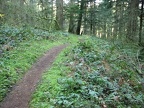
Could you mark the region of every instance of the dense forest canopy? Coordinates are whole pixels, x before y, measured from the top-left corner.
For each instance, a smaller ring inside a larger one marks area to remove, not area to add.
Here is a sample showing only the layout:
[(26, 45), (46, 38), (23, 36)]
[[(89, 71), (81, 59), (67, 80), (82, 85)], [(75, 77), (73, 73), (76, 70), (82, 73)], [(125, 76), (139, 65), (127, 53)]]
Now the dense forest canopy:
[(141, 45), (142, 44), (143, 36), (143, 21), (144, 15), (143, 8), (143, 0), (63, 0), (9, 0), (0, 0), (0, 21), (1, 25), (8, 24), (15, 26), (23, 26), (25, 25), (48, 30), (67, 30), (71, 33), (82, 34), (90, 34), (95, 35), (106, 38), (119, 39), (117, 38), (122, 39), (124, 38), (129, 40), (138, 42), (138, 40)]

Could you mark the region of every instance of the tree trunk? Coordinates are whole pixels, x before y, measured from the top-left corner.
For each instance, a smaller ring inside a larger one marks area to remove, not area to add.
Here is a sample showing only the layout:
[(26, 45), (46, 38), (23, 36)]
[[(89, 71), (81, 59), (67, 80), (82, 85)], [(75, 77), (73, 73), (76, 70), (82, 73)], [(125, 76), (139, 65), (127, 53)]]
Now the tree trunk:
[(118, 35), (118, 29), (119, 31), (118, 22), (118, 1), (114, 1), (116, 2), (116, 6), (115, 4), (116, 8), (115, 12), (116, 11), (115, 13), (115, 17), (114, 30), (114, 34), (113, 38), (116, 38)]
[(20, 24), (23, 22), (25, 22), (25, 16), (26, 18), (25, 13), (25, 12), (26, 11), (22, 12), (22, 8), (24, 7), (24, 0), (20, 0), (20, 3), (21, 13), (19, 13), (20, 15)]
[(143, 44), (142, 43), (142, 31), (143, 19), (143, 10), (144, 6), (143, 8), (144, 4), (144, 0), (142, 0), (141, 7), (140, 22), (139, 35), (139, 45)]
[(80, 11), (78, 19), (77, 27), (76, 34), (79, 35), (80, 35), (80, 31), (81, 27), (83, 14), (84, 6), (84, 0), (81, 0)]
[(59, 27), (56, 29), (60, 30), (63, 30), (63, 0), (56, 0), (56, 19)]
[(94, 4), (93, 15), (94, 13), (93, 18), (93, 34), (95, 37), (96, 33), (96, 24), (95, 20), (96, 14), (95, 12), (96, 8), (96, 2), (94, 0)]
[(129, 4), (129, 7), (128, 12), (129, 10), (128, 16), (129, 18), (127, 28), (127, 38), (132, 41), (135, 41), (137, 35), (138, 27), (138, 23), (137, 25), (138, 19), (138, 12), (139, 0), (131, 0)]
[(51, 20), (54, 16), (54, 5), (53, 7), (54, 3), (53, 5), (53, 0), (51, 0)]
[(86, 34), (87, 34), (88, 30), (87, 32), (88, 29), (87, 22), (87, 9), (88, 5), (87, 7), (88, 3), (85, 3), (84, 8), (84, 29), (83, 33)]
[(125, 30), (124, 25), (124, 19), (125, 19), (123, 15), (124, 11), (124, 7), (123, 9), (124, 5), (124, 1), (121, 1), (120, 5), (120, 9), (118, 10), (120, 10), (119, 15), (120, 13), (119, 18), (120, 16), (119, 25), (119, 30), (118, 39), (121, 39), (124, 34), (124, 28)]
[[(69, 22), (69, 27), (68, 32), (70, 33), (74, 33), (74, 13), (72, 11), (72, 9), (71, 9)], [(72, 0), (70, 0), (70, 5), (74, 5), (74, 1)]]

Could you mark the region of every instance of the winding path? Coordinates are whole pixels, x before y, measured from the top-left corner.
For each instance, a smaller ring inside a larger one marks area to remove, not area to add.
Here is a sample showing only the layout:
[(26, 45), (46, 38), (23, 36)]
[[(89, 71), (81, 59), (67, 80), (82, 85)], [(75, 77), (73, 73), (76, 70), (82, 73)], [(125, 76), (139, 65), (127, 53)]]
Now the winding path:
[(55, 47), (51, 49), (40, 58), (25, 75), (20, 82), (15, 85), (12, 90), (6, 97), (0, 105), (0, 108), (28, 108), (29, 102), (31, 98), (31, 94), (32, 94), (36, 87), (36, 85), (39, 81), (43, 72), (50, 67), (53, 62), (55, 58), (59, 53), (60, 51), (66, 47), (66, 45), (61, 45), (56, 47)]

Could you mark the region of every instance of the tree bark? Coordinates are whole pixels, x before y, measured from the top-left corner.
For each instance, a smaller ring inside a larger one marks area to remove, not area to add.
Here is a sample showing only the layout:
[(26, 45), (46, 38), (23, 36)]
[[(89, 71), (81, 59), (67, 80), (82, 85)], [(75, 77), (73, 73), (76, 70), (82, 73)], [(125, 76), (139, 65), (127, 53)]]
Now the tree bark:
[(84, 29), (83, 33), (85, 34), (89, 33), (88, 32), (87, 19), (87, 11), (88, 3), (86, 2), (84, 6)]
[(94, 7), (93, 11), (94, 9), (93, 14), (94, 14), (93, 19), (93, 34), (95, 37), (96, 33), (96, 24), (95, 20), (96, 14), (95, 10), (96, 8), (96, 2), (94, 0)]
[(129, 7), (128, 12), (129, 10), (128, 16), (129, 18), (127, 28), (127, 38), (132, 41), (135, 41), (136, 35), (137, 37), (138, 29), (138, 12), (139, 0), (131, 0), (129, 4)]
[(119, 31), (118, 22), (118, 1), (115, 1), (116, 5), (115, 6), (116, 10), (115, 8), (115, 17), (114, 30), (114, 37), (112, 38), (116, 38), (118, 35), (118, 29)]
[(139, 35), (139, 45), (143, 44), (142, 43), (142, 31), (143, 19), (143, 10), (144, 6), (143, 8), (144, 4), (144, 0), (142, 0), (141, 3), (141, 11), (140, 18), (140, 22)]
[(60, 26), (56, 29), (61, 30), (63, 30), (63, 0), (56, 0), (56, 19), (58, 23), (58, 26)]
[(54, 16), (54, 11), (53, 0), (51, 0), (51, 20)]
[(80, 11), (78, 19), (77, 27), (76, 34), (79, 35), (80, 35), (80, 31), (81, 27), (83, 14), (84, 6), (84, 0), (81, 0)]
[[(70, 33), (74, 33), (74, 13), (73, 12), (70, 12), (69, 25), (68, 33), (69, 32)], [(74, 5), (74, 1), (72, 0), (70, 0), (70, 5), (73, 6)], [(72, 9), (70, 10), (72, 11)]]

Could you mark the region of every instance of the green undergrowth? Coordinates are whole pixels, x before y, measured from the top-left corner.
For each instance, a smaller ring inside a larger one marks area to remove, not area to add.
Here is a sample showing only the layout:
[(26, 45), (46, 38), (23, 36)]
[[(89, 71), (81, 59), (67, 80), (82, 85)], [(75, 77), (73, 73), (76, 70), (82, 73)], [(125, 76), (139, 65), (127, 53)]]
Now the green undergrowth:
[(31, 66), (37, 59), (38, 57), (42, 56), (43, 53), (54, 46), (61, 44), (63, 44), (59, 42), (55, 43), (54, 43), (50, 41), (46, 40), (37, 41), (31, 40), (33, 41), (29, 41), (21, 43), (14, 49), (10, 51), (6, 52), (5, 53), (2, 58), (0, 58), (0, 91), (0, 102), (6, 94), (10, 89), (9, 89), (12, 85), (16, 83), (16, 81), (22, 77), (22, 76)]
[(74, 42), (78, 41), (78, 37), (74, 35), (64, 32), (66, 33), (64, 33), (60, 31), (54, 32), (50, 32), (42, 30), (29, 27), (25, 26), (27, 27), (22, 27), (18, 28), (9, 26), (1, 26), (0, 29), (0, 57), (2, 57), (4, 52), (7, 51), (9, 51), (13, 49), (19, 45), (19, 43), (22, 43), (23, 41), (36, 40), (36, 41), (39, 40), (44, 40), (42, 39), (49, 40), (54, 42), (71, 43), (76, 43)]
[[(118, 41), (114, 43), (93, 37), (91, 38), (84, 38), (86, 39), (81, 38), (77, 44), (61, 57), (61, 55), (59, 56), (57, 61), (55, 61), (54, 65), (49, 72), (45, 74), (33, 97), (31, 104), (32, 108), (64, 108), (142, 108), (144, 105), (144, 100), (143, 75), (144, 71), (142, 67), (144, 66), (143, 62), (140, 62), (138, 58), (138, 52), (137, 54), (138, 47), (134, 45), (128, 44), (122, 44), (118, 42)], [(60, 58), (62, 62), (59, 62)]]
[(78, 37), (68, 33), (56, 32), (53, 33), (51, 32), (44, 31), (39, 29), (35, 29), (30, 27), (23, 27), (19, 28), (7, 26), (1, 26), (0, 29), (0, 102), (5, 97), (7, 92), (11, 90), (10, 89), (24, 74), (32, 65), (39, 57), (43, 55), (43, 53), (54, 46), (62, 44), (73, 44), (77, 42), (78, 41)]
[(32, 99), (30, 103), (30, 107), (33, 108), (50, 108), (51, 106), (51, 102), (52, 104), (54, 100), (58, 93), (59, 93), (60, 89), (60, 85), (57, 83), (59, 78), (63, 77), (64, 76), (68, 73), (69, 69), (69, 67), (66, 67), (64, 63), (67, 59), (66, 57), (67, 53), (70, 48), (69, 46), (68, 48), (64, 49), (56, 58), (56, 59), (53, 64), (51, 68), (52, 69), (50, 69), (46, 72), (43, 74), (42, 80), (39, 83), (32, 97)]

